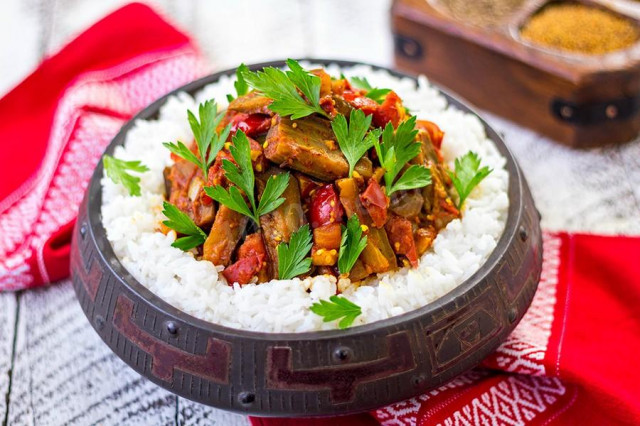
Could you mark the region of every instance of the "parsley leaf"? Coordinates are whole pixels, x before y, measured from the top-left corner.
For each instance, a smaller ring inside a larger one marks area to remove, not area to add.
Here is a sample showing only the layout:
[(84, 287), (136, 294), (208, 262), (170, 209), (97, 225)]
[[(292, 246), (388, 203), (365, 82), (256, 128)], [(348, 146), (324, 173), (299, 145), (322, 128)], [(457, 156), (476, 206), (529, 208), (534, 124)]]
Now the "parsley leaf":
[(308, 272), (311, 268), (311, 258), (307, 256), (312, 247), (312, 237), (308, 224), (306, 224), (291, 234), (289, 243), (281, 243), (277, 246), (278, 262), (278, 279), (284, 280), (293, 278), (300, 275)]
[(431, 183), (431, 175), (429, 170), (425, 166), (414, 165), (408, 168), (401, 177), (397, 179), (404, 166), (420, 153), (420, 143), (414, 140), (418, 132), (415, 128), (416, 122), (415, 116), (401, 123), (395, 131), (391, 123), (387, 124), (382, 134), (382, 143), (379, 143), (377, 139), (374, 142), (375, 149), (381, 164), (385, 171), (384, 177), (388, 196), (396, 191), (401, 190), (413, 189), (426, 186)]
[(208, 172), (209, 168), (222, 148), (229, 135), (231, 128), (231, 124), (227, 125), (218, 135), (217, 128), (224, 115), (224, 111), (218, 113), (218, 107), (213, 99), (199, 105), (199, 121), (191, 111), (188, 111), (188, 120), (196, 141), (198, 155), (194, 154), (188, 147), (181, 142), (173, 143), (166, 142), (162, 144), (173, 153), (178, 156), (197, 165), (202, 170), (205, 182), (208, 180)]
[(247, 83), (244, 77), (245, 73), (250, 71), (248, 67), (242, 62), (236, 71), (236, 76), (237, 80), (233, 83), (236, 90), (237, 96), (242, 96), (247, 94), (249, 88)]
[(338, 268), (341, 274), (348, 274), (353, 267), (360, 254), (364, 249), (367, 243), (367, 237), (362, 235), (363, 231), (358, 217), (354, 213), (348, 220), (346, 228), (343, 225), (341, 243), (339, 253), (338, 264)]
[(257, 210), (257, 216), (259, 217), (272, 211), (278, 208), (286, 200), (281, 196), (288, 186), (290, 177), (288, 173), (280, 173), (282, 174), (273, 175), (269, 178), (268, 178), (261, 198)]
[[(294, 120), (317, 113), (329, 118), (328, 114), (319, 106), (319, 96), (321, 83), (320, 78), (306, 71), (295, 60), (289, 59), (287, 61), (290, 71), (285, 72), (279, 69), (271, 67), (265, 67), (262, 71), (252, 72), (248, 71), (244, 72), (244, 78), (247, 83), (273, 101), (269, 106), (270, 110), (283, 116), (290, 116)], [(304, 98), (299, 94), (298, 90), (306, 97)]]
[(166, 216), (168, 220), (163, 221), (163, 224), (170, 228), (174, 229), (177, 233), (186, 235), (183, 237), (177, 238), (172, 244), (172, 246), (186, 251), (198, 246), (204, 243), (207, 237), (203, 230), (197, 226), (189, 216), (181, 211), (175, 206), (165, 201), (163, 204), (163, 214)]
[(349, 177), (352, 176), (355, 165), (359, 160), (374, 144), (379, 137), (379, 132), (377, 129), (368, 133), (372, 119), (371, 115), (366, 116), (362, 110), (357, 109), (353, 109), (350, 114), (349, 125), (344, 115), (340, 114), (336, 116), (331, 125), (341, 150), (345, 156), (349, 164)]
[(390, 193), (400, 190), (407, 190), (424, 187), (430, 185), (432, 181), (431, 172), (428, 168), (418, 165), (411, 165), (393, 185), (389, 192)]
[(130, 195), (135, 196), (140, 196), (141, 194), (139, 182), (140, 182), (140, 178), (127, 173), (127, 170), (137, 172), (147, 172), (149, 169), (139, 161), (126, 161), (115, 158), (109, 155), (103, 155), (103, 163), (104, 169), (108, 177), (116, 184), (120, 183), (126, 188)]
[(367, 90), (365, 96), (375, 101), (379, 104), (383, 104), (387, 94), (392, 90), (384, 88), (376, 88), (372, 87), (368, 80), (364, 77), (353, 77), (351, 80), (356, 87)]
[[(233, 136), (233, 143), (229, 149), (231, 154), (237, 165), (227, 159), (223, 159), (222, 167), (228, 180), (235, 185), (227, 190), (218, 185), (214, 187), (205, 187), (204, 191), (209, 197), (233, 210), (249, 217), (259, 224), (259, 217), (274, 210), (285, 201), (281, 196), (287, 188), (289, 181), (289, 172), (275, 175), (268, 179), (260, 201), (256, 204), (254, 192), (255, 178), (251, 161), (251, 152), (250, 143), (244, 132), (240, 130)], [(244, 196), (240, 191), (244, 191)]]
[(457, 207), (461, 208), (464, 202), (473, 189), (488, 175), (493, 171), (487, 166), (480, 168), (480, 159), (476, 153), (469, 151), (467, 154), (455, 160), (455, 173), (450, 171), (448, 172), (459, 195), (459, 202)]
[(315, 303), (309, 308), (312, 312), (322, 317), (324, 322), (329, 322), (334, 320), (341, 319), (338, 325), (340, 329), (344, 329), (350, 326), (358, 316), (362, 314), (361, 308), (357, 305), (345, 298), (334, 295), (329, 298), (329, 301), (321, 300), (317, 303)]

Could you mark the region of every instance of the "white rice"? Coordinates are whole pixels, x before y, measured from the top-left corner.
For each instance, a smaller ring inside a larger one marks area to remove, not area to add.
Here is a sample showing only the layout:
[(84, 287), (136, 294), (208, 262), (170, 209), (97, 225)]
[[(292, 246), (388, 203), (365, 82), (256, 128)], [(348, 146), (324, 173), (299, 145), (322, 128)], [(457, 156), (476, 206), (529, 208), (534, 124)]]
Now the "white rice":
[[(163, 168), (171, 164), (169, 152), (161, 144), (166, 141), (188, 140), (192, 138), (186, 117), (187, 108), (194, 110), (199, 102), (212, 98), (226, 108), (226, 93), (234, 93), (233, 78), (223, 77), (220, 81), (206, 87), (193, 98), (184, 92), (172, 98), (162, 107), (158, 121), (137, 121), (128, 134), (124, 147), (116, 147), (115, 157), (129, 160), (140, 160), (151, 170), (141, 175), (142, 196), (130, 197), (124, 188), (103, 176), (102, 217), (107, 236), (124, 267), (141, 283), (170, 304), (198, 318), (234, 328), (267, 332), (300, 332), (337, 328), (337, 322), (323, 323), (322, 318), (308, 310), (311, 305), (336, 293), (337, 283), (333, 277), (319, 276), (305, 279), (277, 280), (258, 285), (228, 286), (219, 272), (222, 268), (205, 261), (197, 261), (192, 255), (170, 246), (176, 235), (172, 231), (166, 236), (155, 230), (162, 219), (163, 185)], [(472, 193), (466, 202), (462, 220), (455, 220), (439, 233), (431, 249), (423, 255), (416, 269), (404, 268), (396, 272), (382, 274), (370, 285), (355, 287), (346, 282), (339, 283), (344, 295), (362, 308), (362, 315), (357, 318), (354, 326), (384, 319), (422, 307), (449, 292), (480, 268), (494, 248), (505, 226), (508, 208), (506, 161), (487, 137), (479, 120), (474, 116), (448, 106), (445, 99), (421, 76), (417, 89), (412, 80), (397, 78), (384, 71), (362, 66), (341, 69), (331, 65), (327, 70), (331, 75), (366, 76), (374, 86), (391, 88), (399, 94), (414, 115), (436, 122), (444, 131), (443, 156), (452, 168), (455, 158), (471, 150), (479, 154), (483, 164), (495, 169)]]

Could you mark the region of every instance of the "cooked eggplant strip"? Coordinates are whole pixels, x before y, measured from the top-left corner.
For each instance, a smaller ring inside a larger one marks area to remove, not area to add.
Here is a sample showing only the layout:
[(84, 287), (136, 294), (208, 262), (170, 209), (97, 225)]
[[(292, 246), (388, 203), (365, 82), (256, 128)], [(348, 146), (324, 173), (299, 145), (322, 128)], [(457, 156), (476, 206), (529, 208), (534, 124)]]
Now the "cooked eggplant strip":
[[(300, 190), (297, 179), (291, 175), (289, 179), (289, 184), (282, 196), (285, 201), (275, 210), (270, 213), (263, 215), (260, 219), (263, 237), (269, 259), (270, 272), (270, 276), (274, 278), (278, 278), (278, 263), (277, 246), (282, 242), (288, 242), (292, 233), (297, 230), (306, 223), (306, 217), (303, 211), (300, 194)], [(266, 184), (266, 180), (276, 174), (284, 173), (284, 171), (276, 167), (272, 167), (266, 172), (256, 176), (257, 180), (259, 196), (261, 196)]]
[(358, 187), (356, 181), (352, 178), (344, 178), (336, 182), (339, 190), (341, 202), (348, 218), (356, 214), (361, 224), (367, 228), (366, 234), (368, 239), (367, 244), (360, 257), (368, 274), (384, 272), (397, 267), (397, 260), (384, 229), (380, 229), (373, 227), (373, 222), (369, 214), (362, 204), (359, 198)]
[(446, 166), (440, 161), (438, 153), (432, 142), (428, 132), (425, 130), (420, 130), (418, 134), (421, 144), (421, 153), (416, 157), (421, 161), (424, 166), (430, 169), (432, 178), (432, 183), (422, 189), (423, 205), (427, 220), (433, 223), (437, 230), (443, 229), (451, 221), (460, 217), (460, 213), (453, 203), (447, 189), (450, 184), (450, 179), (446, 172)]
[(168, 170), (164, 172), (165, 182), (165, 187), (169, 187), (168, 194), (169, 202), (188, 215), (193, 220), (196, 225), (204, 228), (208, 228), (214, 220), (215, 211), (215, 207), (213, 203), (203, 192), (204, 182), (201, 170), (194, 164), (182, 159), (178, 159)]
[[(329, 122), (322, 118), (310, 117), (293, 121), (288, 118), (277, 116), (267, 136), (266, 141), (265, 156), (274, 163), (288, 167), (324, 181), (333, 181), (348, 175), (349, 167), (348, 162), (340, 150)], [(371, 160), (364, 158), (355, 166), (355, 171), (365, 178), (370, 177), (372, 172)]]
[(268, 107), (274, 101), (256, 92), (251, 92), (233, 100), (228, 107), (228, 111), (250, 114), (264, 114), (272, 116), (273, 112)]
[(311, 117), (293, 121), (288, 118), (277, 116), (266, 138), (265, 156), (273, 162), (299, 171), (325, 181), (331, 181), (347, 175), (349, 170), (348, 162), (339, 149), (329, 122), (323, 118)]
[(394, 213), (405, 218), (412, 219), (418, 217), (424, 205), (424, 198), (422, 195), (420, 190), (411, 190), (407, 191), (398, 191), (392, 194), (389, 209)]
[(228, 208), (227, 206), (221, 205), (215, 217), (215, 220), (203, 247), (203, 259), (211, 261), (215, 265), (221, 265), (228, 266), (231, 262), (233, 253), (244, 233), (249, 219), (245, 216)]

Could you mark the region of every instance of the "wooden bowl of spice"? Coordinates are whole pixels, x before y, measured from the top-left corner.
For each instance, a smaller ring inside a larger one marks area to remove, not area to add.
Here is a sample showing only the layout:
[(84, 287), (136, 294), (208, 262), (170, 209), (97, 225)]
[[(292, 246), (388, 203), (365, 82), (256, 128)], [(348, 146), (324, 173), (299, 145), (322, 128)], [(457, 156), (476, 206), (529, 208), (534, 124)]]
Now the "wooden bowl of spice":
[(392, 9), (397, 65), (402, 69), (424, 73), (432, 79), (456, 92), (478, 106), (530, 127), (562, 143), (577, 147), (586, 147), (625, 142), (637, 137), (640, 127), (640, 4), (622, 7), (610, 0), (551, 1), (547, 0), (480, 0), (472, 2), (461, 0), (394, 0)]

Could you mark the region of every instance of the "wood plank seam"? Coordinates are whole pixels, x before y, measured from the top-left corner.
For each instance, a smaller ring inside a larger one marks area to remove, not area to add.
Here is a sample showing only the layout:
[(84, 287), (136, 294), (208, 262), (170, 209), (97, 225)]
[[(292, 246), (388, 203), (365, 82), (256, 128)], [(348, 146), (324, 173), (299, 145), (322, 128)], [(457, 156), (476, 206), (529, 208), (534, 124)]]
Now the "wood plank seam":
[(18, 331), (18, 325), (20, 310), (20, 301), (22, 292), (18, 292), (16, 295), (16, 309), (14, 317), (14, 322), (13, 326), (14, 332), (12, 341), (11, 354), (11, 359), (8, 374), (8, 385), (6, 395), (5, 394), (6, 408), (5, 413), (3, 421), (3, 426), (8, 426), (9, 411), (10, 403), (10, 398), (12, 386), (13, 378), (13, 373), (16, 351), (16, 346)]

